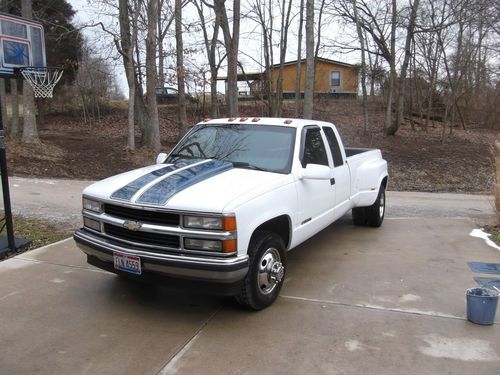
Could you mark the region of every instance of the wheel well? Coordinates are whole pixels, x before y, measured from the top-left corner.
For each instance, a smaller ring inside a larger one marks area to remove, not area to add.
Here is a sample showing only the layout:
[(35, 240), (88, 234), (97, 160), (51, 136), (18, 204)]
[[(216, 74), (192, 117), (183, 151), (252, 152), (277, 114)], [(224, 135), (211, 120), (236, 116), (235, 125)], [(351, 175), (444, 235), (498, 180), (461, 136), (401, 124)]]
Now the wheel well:
[(388, 177), (387, 175), (386, 178), (385, 176), (381, 183), (382, 187), (383, 185), (385, 189), (387, 187)]
[(290, 222), (290, 218), (286, 215), (282, 215), (267, 221), (256, 228), (252, 235), (252, 238), (257, 231), (266, 230), (278, 234), (282, 239), (285, 245), (285, 248), (288, 249), (290, 242), (290, 229), (291, 227)]

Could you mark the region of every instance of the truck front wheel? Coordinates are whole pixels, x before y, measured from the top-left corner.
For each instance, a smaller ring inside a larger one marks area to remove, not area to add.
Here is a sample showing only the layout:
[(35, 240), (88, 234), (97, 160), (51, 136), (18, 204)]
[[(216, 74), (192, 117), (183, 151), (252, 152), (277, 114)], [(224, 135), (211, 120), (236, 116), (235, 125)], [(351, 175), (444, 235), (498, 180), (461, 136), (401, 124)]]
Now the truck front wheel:
[(287, 264), (285, 247), (282, 238), (274, 233), (267, 231), (258, 231), (254, 235), (250, 243), (249, 252), (250, 263), (249, 270), (241, 290), (236, 299), (240, 305), (256, 310), (264, 309), (273, 303), (279, 295), (284, 280)]

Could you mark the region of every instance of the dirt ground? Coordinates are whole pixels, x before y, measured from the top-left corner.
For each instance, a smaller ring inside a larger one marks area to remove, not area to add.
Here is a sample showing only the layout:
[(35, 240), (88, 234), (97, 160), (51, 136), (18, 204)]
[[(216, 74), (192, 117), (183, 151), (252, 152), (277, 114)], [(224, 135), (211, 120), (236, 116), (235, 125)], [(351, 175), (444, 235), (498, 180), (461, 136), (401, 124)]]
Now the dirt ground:
[[(390, 167), (390, 190), (426, 191), (471, 192), (493, 193), (494, 169), (493, 144), (500, 137), (499, 130), (479, 128), (470, 123), (466, 129), (454, 128), (451, 135), (447, 133), (441, 143), (442, 126), (438, 123), (426, 132), (420, 129), (412, 130), (409, 124), (403, 125), (395, 136), (388, 137), (383, 134), (383, 108), (371, 106), (368, 136), (362, 136), (362, 117), (361, 108), (358, 101), (322, 99), (315, 104), (315, 118), (333, 122), (338, 128), (346, 146), (380, 148)], [(122, 106), (93, 124), (85, 124), (82, 118), (63, 114), (47, 115), (44, 124), (39, 126), (39, 133), (42, 144), (26, 145), (14, 140), (8, 140), (7, 149), (9, 174), (18, 176), (49, 177), (88, 179), (101, 179), (129, 169), (153, 163), (156, 155), (152, 152), (140, 148), (135, 151), (126, 151), (126, 108)], [(160, 111), (162, 144), (164, 151), (169, 151), (179, 137), (175, 121), (175, 105), (162, 105)], [(263, 116), (263, 109), (251, 103), (242, 103), (240, 113), (246, 116)], [(192, 123), (199, 121), (203, 116), (190, 115)], [(285, 116), (292, 116), (292, 106), (285, 108)]]

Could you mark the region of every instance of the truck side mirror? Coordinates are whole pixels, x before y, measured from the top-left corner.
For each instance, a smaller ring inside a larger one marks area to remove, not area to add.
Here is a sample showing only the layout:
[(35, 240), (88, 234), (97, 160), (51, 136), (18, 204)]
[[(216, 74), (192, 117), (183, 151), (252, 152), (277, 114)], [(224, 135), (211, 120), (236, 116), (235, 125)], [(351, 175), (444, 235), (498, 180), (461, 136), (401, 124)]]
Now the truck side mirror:
[(331, 178), (331, 170), (328, 166), (316, 164), (308, 164), (307, 163), (306, 168), (303, 169), (302, 179), (321, 180), (327, 180)]
[(156, 164), (163, 164), (166, 160), (168, 156), (166, 153), (159, 153), (156, 159)]

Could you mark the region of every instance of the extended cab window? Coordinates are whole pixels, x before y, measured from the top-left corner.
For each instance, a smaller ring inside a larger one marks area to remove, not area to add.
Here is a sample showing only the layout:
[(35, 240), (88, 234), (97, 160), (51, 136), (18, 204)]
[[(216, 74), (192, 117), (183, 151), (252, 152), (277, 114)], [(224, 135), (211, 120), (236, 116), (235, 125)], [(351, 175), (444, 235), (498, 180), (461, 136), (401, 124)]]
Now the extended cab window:
[(328, 166), (328, 160), (326, 151), (323, 140), (321, 136), (320, 128), (315, 127), (306, 129), (305, 137), (304, 142), (304, 147), (302, 161), (302, 165), (304, 168), (308, 164), (317, 164), (324, 165)]
[(335, 168), (344, 164), (341, 150), (336, 136), (332, 128), (328, 127), (323, 127), (323, 130), (326, 136), (332, 155), (334, 163)]

